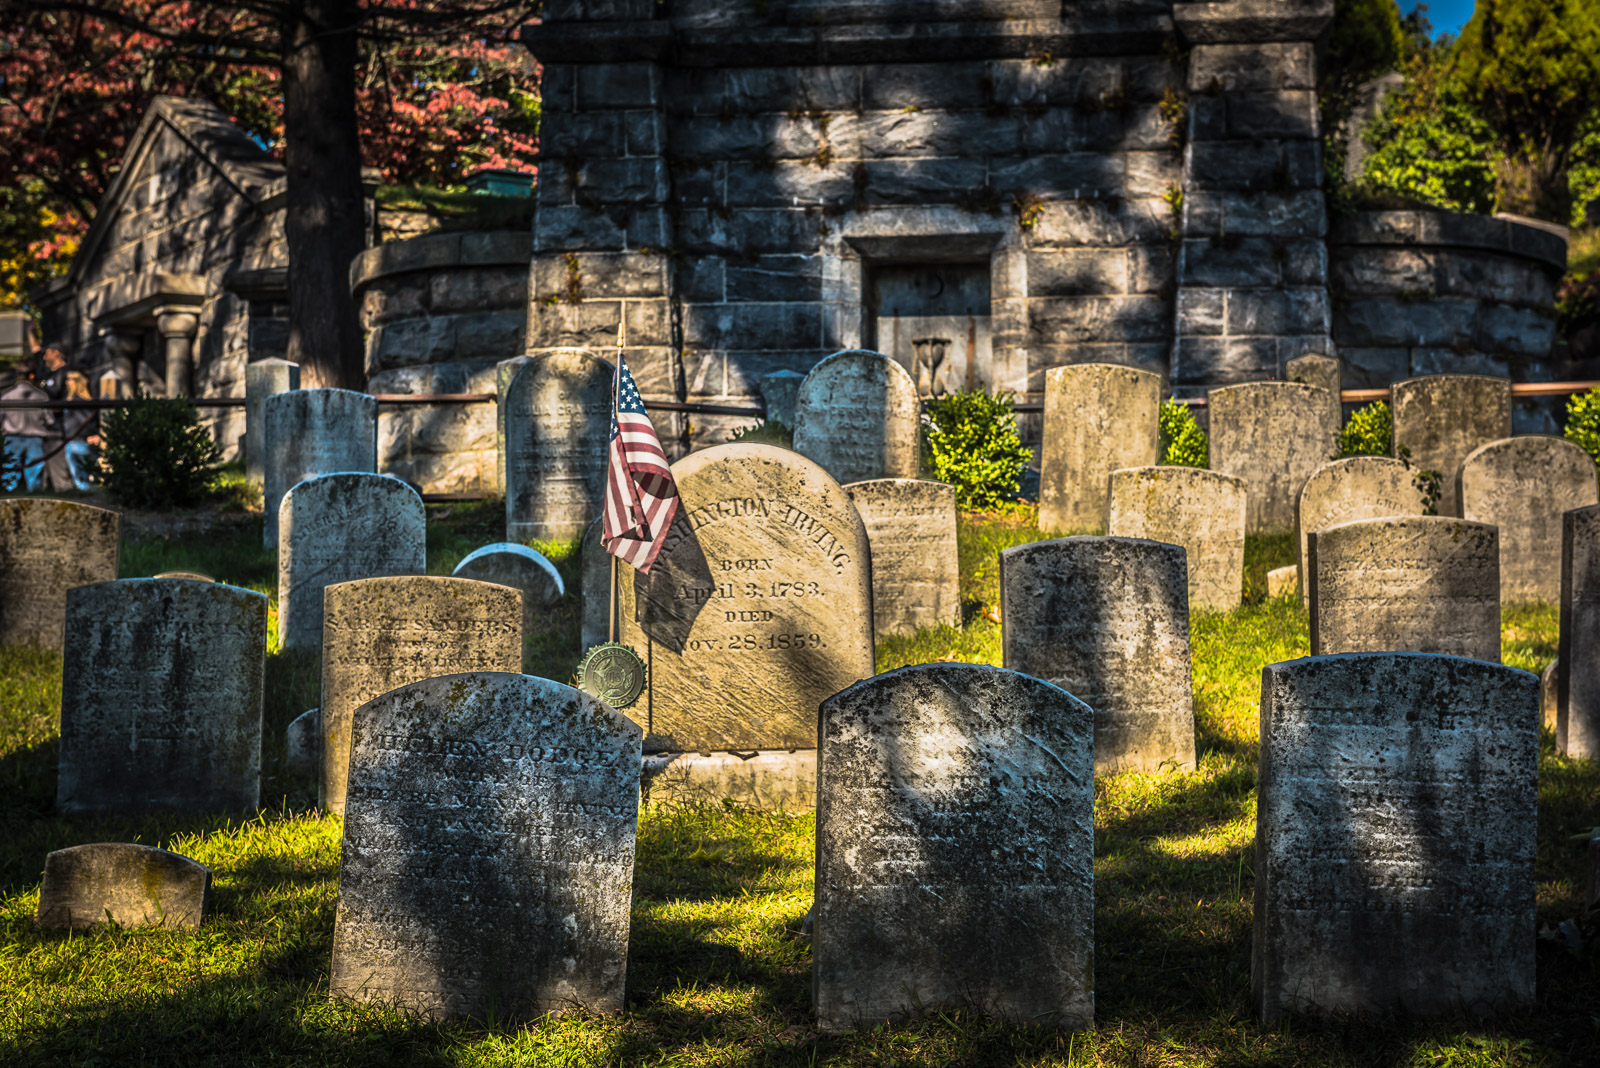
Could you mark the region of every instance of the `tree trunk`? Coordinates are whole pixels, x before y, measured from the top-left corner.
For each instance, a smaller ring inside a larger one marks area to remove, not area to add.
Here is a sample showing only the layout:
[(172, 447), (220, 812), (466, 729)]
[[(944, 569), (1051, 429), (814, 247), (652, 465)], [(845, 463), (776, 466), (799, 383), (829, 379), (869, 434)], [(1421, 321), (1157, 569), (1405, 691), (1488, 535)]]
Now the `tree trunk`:
[(285, 227), (288, 256), (289, 337), (288, 358), (300, 364), (303, 384), (315, 387), (365, 388), (363, 340), (349, 284), (349, 265), (366, 244), (355, 86), (358, 8), (357, 0), (295, 0), (288, 5), (282, 73), (287, 182)]

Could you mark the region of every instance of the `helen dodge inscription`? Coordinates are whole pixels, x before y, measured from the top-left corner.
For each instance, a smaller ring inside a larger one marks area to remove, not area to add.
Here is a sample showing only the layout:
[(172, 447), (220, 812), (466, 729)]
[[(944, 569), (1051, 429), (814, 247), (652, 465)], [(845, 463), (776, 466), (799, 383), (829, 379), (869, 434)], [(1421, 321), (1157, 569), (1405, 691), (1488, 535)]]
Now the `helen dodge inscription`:
[(431, 1018), (528, 1019), (550, 1012), (614, 1012), (623, 1008), (641, 756), (641, 730), (614, 710), (573, 688), (545, 679), (507, 673), (467, 673), (427, 679), (386, 693), (356, 710), (330, 981), (332, 997), (398, 1004)]

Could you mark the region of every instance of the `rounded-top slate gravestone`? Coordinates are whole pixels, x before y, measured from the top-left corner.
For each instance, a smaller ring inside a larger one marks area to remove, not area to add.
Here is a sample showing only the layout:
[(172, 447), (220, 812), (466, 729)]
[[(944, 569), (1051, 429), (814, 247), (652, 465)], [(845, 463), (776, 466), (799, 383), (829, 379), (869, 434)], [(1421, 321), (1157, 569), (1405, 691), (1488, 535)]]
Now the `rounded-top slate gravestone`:
[(772, 446), (728, 444), (693, 453), (672, 465), (682, 504), (649, 576), (623, 569), (619, 575), (621, 640), (647, 659), (650, 677), (645, 697), (627, 711), (646, 727), (646, 749), (697, 751), (816, 747), (816, 709), (823, 699), (874, 673), (870, 549), (864, 524), (844, 489), (818, 465), (793, 452)]
[(281, 648), (317, 648), (322, 643), (324, 590), (332, 584), (371, 577), (422, 574), (426, 569), (426, 512), (420, 496), (407, 483), (387, 475), (356, 472), (326, 474), (301, 482), (286, 493), (279, 510), (282, 535), (278, 550), (279, 639)]
[(273, 547), (279, 538), (280, 504), (291, 488), (308, 478), (338, 472), (376, 472), (378, 403), (371, 395), (340, 389), (296, 389), (267, 397), (262, 403), (266, 459), (263, 465), (264, 547)]
[(67, 593), (73, 587), (115, 580), (119, 567), (121, 517), (118, 512), (69, 501), (27, 497), (0, 500), (0, 645), (36, 645), (51, 651), (61, 652)]
[(1307, 558), (1308, 537), (1312, 531), (1351, 520), (1423, 514), (1425, 507), (1420, 469), (1389, 457), (1357, 456), (1332, 461), (1317, 468), (1307, 480), (1300, 493), (1296, 510), (1296, 527), (1299, 546), (1299, 583), (1302, 597), (1308, 600), (1310, 576)]
[(1267, 1024), (1293, 1011), (1330, 1015), (1480, 1015), (1532, 1006), (1535, 989), (1535, 878), (1538, 679), (1530, 673), (1479, 660), (1435, 655), (1383, 652), (1306, 658), (1267, 666), (1263, 670), (1252, 981), (1256, 1013)]
[(330, 982), (332, 998), (398, 1004), (430, 1018), (527, 1020), (549, 1013), (621, 1011), (624, 1000), (641, 758), (641, 730), (616, 711), (573, 688), (545, 679), (506, 673), (469, 673), (422, 680), (385, 693), (355, 711)]
[(500, 542), (480, 547), (463, 558), (452, 571), (452, 577), (490, 582), (520, 590), (523, 594), (523, 637), (541, 630), (549, 608), (565, 594), (564, 582), (554, 565), (542, 554), (526, 546), (511, 542)]
[(1242, 479), (1199, 468), (1168, 466), (1137, 467), (1110, 473), (1106, 533), (1111, 536), (1138, 538), (1180, 545), (1186, 550), (1189, 606), (1197, 610), (1230, 611), (1241, 605), (1242, 591), (1247, 489)]
[(260, 593), (220, 583), (170, 579), (134, 578), (77, 587), (67, 594), (57, 806), (62, 812), (253, 811), (259, 800), (263, 693), (267, 627), (267, 598)]
[(1478, 447), (1462, 461), (1456, 479), (1462, 518), (1495, 525), (1499, 528), (1500, 566), (1500, 598), (1503, 604), (1533, 601), (1556, 603), (1560, 597), (1562, 517), (1568, 511), (1600, 503), (1594, 460), (1582, 448), (1559, 437), (1527, 435), (1502, 439)]
[(505, 474), (506, 538), (515, 542), (577, 538), (603, 509), (615, 369), (611, 363), (576, 349), (550, 352), (517, 367), (505, 392)]
[(913, 478), (917, 476), (920, 405), (915, 382), (899, 363), (875, 351), (849, 350), (833, 354), (815, 365), (802, 382), (795, 402), (793, 443), (795, 451), (815, 462), (840, 483), (887, 478)]
[(955, 487), (940, 482), (914, 479), (877, 479), (843, 486), (866, 526), (871, 553), (875, 634), (880, 635), (960, 623), (960, 607)]
[(1107, 478), (1113, 470), (1155, 465), (1159, 459), (1160, 376), (1151, 372), (1119, 365), (1091, 363), (1052, 368), (1045, 372), (1045, 398), (1040, 464), (1039, 528), (1047, 532), (1098, 532), (1105, 529)]
[(1558, 751), (1567, 757), (1600, 759), (1600, 505), (1565, 512), (1562, 518), (1562, 575), (1559, 620), (1559, 651), (1553, 675), (1557, 691), (1555, 732)]
[(1210, 390), (1208, 394), (1211, 469), (1245, 479), (1248, 489), (1247, 534), (1282, 533), (1294, 530), (1297, 498), (1307, 478), (1336, 451), (1339, 432), (1337, 405), (1330, 405), (1326, 390), (1296, 382), (1255, 382)]
[(1094, 714), (1083, 702), (1048, 682), (993, 666), (940, 663), (901, 668), (856, 684), (822, 702), (816, 845), (813, 999), (822, 1031), (848, 1030), (944, 1008), (975, 1006), (1009, 1019), (1068, 1031), (1093, 1026), (1094, 917), (1093, 862)]
[(1461, 516), (1456, 477), (1462, 460), (1480, 445), (1512, 436), (1512, 408), (1510, 379), (1477, 375), (1452, 374), (1426, 376), (1394, 383), (1391, 387), (1393, 432), (1393, 448), (1397, 456), (1405, 456), (1417, 468), (1438, 472), (1442, 481), (1437, 511), (1440, 516)]
[(182, 855), (144, 845), (120, 842), (79, 845), (47, 854), (36, 917), (40, 927), (85, 928), (108, 920), (121, 926), (198, 926), (209, 913), (212, 872), (208, 867)]

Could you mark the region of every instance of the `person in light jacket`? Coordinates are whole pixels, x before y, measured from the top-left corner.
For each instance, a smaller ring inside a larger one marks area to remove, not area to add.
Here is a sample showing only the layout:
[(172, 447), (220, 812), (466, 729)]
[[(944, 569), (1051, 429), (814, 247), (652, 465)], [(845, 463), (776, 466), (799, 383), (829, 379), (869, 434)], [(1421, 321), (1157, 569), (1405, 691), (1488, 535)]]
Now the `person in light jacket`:
[[(11, 492), (24, 487), (30, 492), (39, 491), (44, 480), (44, 459), (46, 442), (52, 431), (50, 413), (43, 409), (8, 409), (0, 410), (0, 432), (3, 432), (5, 461), (0, 476), (5, 491)], [(49, 400), (48, 395), (33, 382), (34, 365), (31, 360), (25, 360), (17, 365), (18, 375), (0, 395), (0, 400), (42, 403)]]

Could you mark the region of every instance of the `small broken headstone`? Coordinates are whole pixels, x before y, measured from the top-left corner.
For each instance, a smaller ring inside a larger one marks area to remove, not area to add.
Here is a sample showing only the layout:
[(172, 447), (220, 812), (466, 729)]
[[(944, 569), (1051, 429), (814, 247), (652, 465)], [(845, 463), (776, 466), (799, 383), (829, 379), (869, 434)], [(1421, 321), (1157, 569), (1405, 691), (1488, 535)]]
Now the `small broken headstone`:
[(95, 843), (57, 850), (47, 854), (36, 921), (42, 926), (80, 928), (107, 921), (123, 926), (199, 926), (210, 909), (211, 869), (187, 857), (161, 849), (133, 843)]

